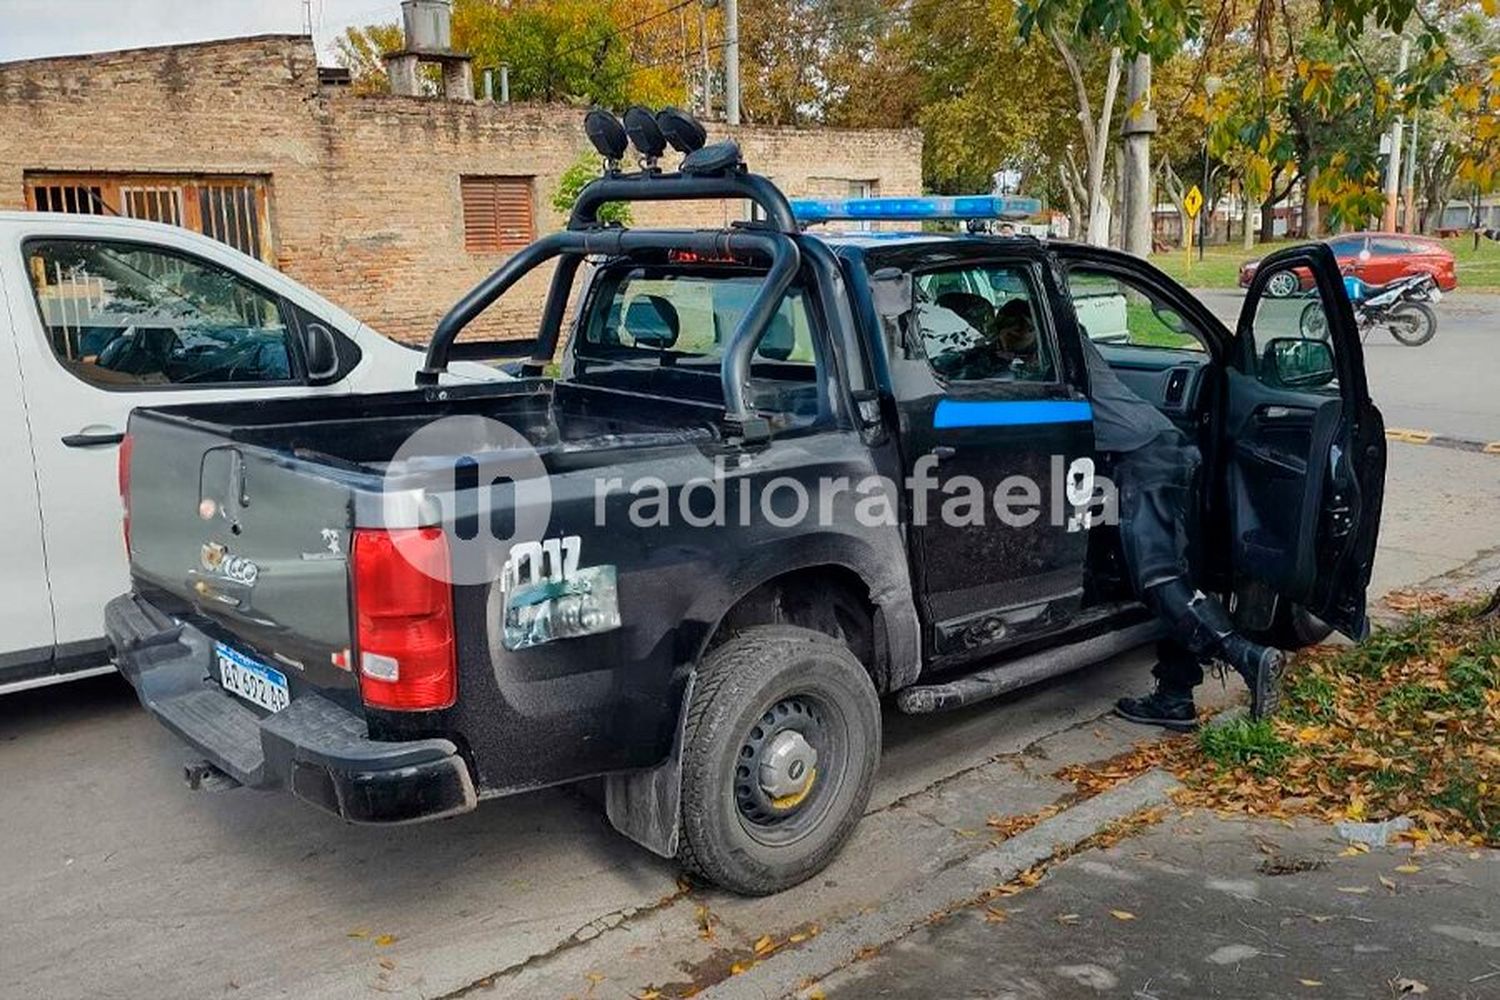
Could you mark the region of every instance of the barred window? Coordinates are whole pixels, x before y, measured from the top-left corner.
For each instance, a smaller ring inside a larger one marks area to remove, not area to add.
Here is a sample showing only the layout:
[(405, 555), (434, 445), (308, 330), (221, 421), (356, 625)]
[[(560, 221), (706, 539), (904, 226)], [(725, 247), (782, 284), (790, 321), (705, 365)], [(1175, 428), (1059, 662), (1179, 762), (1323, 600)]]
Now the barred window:
[(269, 229), (268, 178), (258, 176), (149, 174), (75, 174), (27, 173), (25, 180), (28, 207), (34, 210), (83, 214), (112, 215), (178, 225), (211, 237), (263, 261), (274, 262)]

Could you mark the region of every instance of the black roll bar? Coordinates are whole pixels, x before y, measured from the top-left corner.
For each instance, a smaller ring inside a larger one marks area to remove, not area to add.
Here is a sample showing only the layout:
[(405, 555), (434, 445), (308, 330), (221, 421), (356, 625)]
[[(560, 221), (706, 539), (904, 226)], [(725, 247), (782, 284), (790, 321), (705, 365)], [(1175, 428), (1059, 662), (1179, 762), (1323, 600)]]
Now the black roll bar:
[(579, 193), (568, 223), (569, 230), (585, 230), (600, 226), (596, 213), (604, 203), (620, 201), (655, 201), (676, 200), (749, 199), (761, 208), (774, 229), (792, 235), (799, 231), (790, 205), (784, 194), (767, 178), (736, 167), (714, 174), (665, 173), (659, 174), (642, 173), (625, 175), (609, 174), (590, 183)]
[(552, 258), (562, 256), (545, 304), (541, 332), (531, 351), (532, 363), (544, 363), (552, 357), (572, 278), (585, 255), (617, 256), (643, 250), (684, 251), (710, 257), (742, 257), (752, 253), (768, 257), (771, 265), (765, 279), (732, 334), (726, 348), (721, 374), (728, 425), (748, 435), (758, 431), (748, 397), (748, 381), (754, 351), (800, 268), (801, 258), (797, 244), (785, 233), (765, 230), (693, 231), (601, 229), (569, 230), (545, 236), (512, 256), (455, 304), (437, 325), (423, 364), (416, 377), (417, 386), (434, 386), (446, 369), (454, 341), (463, 329), (525, 275)]

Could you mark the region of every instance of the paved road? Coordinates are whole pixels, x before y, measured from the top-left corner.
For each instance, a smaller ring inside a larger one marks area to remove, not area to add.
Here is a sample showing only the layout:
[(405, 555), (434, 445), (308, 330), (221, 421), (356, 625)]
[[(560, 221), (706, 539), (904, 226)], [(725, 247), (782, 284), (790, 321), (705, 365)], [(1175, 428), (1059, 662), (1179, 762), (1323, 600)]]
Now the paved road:
[[(596, 970), (629, 968), (628, 988), (696, 974), (729, 941), (752, 941), (765, 930), (833, 919), (949, 861), (983, 830), (985, 814), (1025, 812), (1052, 801), (1056, 783), (1012, 780), (1041, 758), (1054, 767), (1126, 747), (1140, 731), (1098, 720), (1118, 694), (1144, 685), (1148, 660), (1139, 652), (998, 703), (934, 720), (888, 716), (887, 749), (876, 800), (854, 843), (827, 877), (770, 901), (742, 901), (705, 893), (682, 898), (673, 868), (610, 833), (595, 803), (579, 790), (555, 790), (499, 801), (442, 824), (386, 830), (343, 826), (281, 795), (189, 792), (177, 776), (184, 749), (140, 711), (116, 677), (0, 700), (0, 987), (0, 997), (253, 997), (436, 996), (504, 972), (489, 995), (543, 997), (590, 990)], [(1393, 443), (1376, 591), (1422, 580), (1500, 549), (1500, 457)], [(1391, 422), (1421, 423), (1397, 398), (1441, 399), (1455, 423), (1431, 429), (1500, 439), (1500, 394), (1457, 388), (1496, 370), (1494, 353), (1458, 362), (1439, 349), (1371, 348), (1371, 359), (1400, 359), (1406, 375), (1371, 364)], [(700, 937), (698, 905), (725, 915), (716, 944)], [(1479, 316), (1451, 340), (1486, 346)], [(618, 984), (591, 991), (595, 997), (626, 997), (630, 989)]]
[[(1439, 326), (1435, 339), (1419, 348), (1406, 348), (1384, 333), (1373, 333), (1365, 345), (1366, 364), (1374, 399), (1384, 414), (1388, 426), (1430, 431), (1467, 440), (1500, 441), (1500, 403), (1497, 399), (1496, 373), (1500, 371), (1500, 295), (1459, 292), (1445, 298), (1437, 307)], [(1207, 291), (1198, 293), (1231, 326), (1237, 321), (1243, 294), (1237, 291)]]

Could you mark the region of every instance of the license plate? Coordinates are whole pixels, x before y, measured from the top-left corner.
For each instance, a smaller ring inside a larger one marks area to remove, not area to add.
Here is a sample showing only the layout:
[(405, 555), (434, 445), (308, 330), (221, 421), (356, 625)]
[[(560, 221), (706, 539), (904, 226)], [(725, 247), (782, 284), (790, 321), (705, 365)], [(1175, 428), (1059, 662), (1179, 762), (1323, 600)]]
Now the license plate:
[(215, 654), (223, 687), (248, 701), (273, 712), (286, 708), (290, 700), (286, 675), (272, 668), (268, 667), (221, 643), (215, 643)]

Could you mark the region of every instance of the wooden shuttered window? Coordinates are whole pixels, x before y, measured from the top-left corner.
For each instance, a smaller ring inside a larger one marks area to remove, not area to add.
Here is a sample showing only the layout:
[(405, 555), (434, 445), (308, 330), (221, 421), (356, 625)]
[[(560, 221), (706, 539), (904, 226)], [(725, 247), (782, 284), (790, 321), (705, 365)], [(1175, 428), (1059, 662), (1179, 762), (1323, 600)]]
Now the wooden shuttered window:
[(475, 253), (515, 252), (527, 246), (535, 237), (534, 198), (534, 178), (529, 176), (463, 176), (460, 180), (465, 249)]

